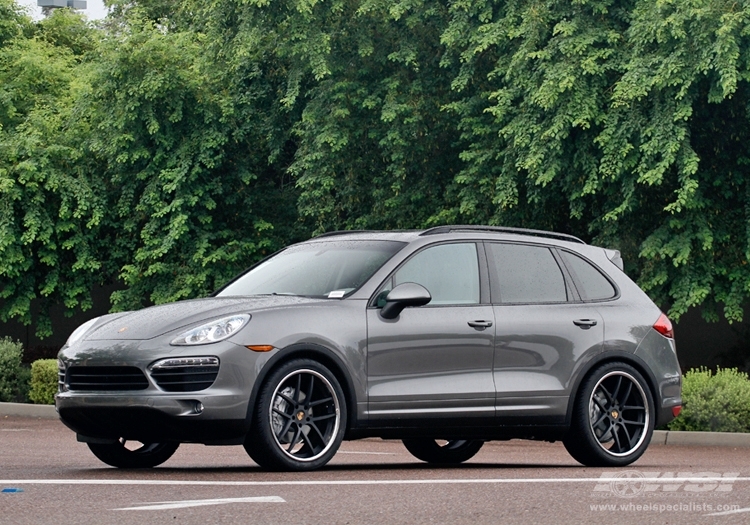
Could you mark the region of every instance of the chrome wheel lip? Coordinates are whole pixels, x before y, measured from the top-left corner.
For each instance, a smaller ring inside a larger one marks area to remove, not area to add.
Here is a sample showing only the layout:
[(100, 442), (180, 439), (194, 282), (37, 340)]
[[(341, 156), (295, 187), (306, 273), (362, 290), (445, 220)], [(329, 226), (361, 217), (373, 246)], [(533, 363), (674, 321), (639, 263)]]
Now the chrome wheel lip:
[[(591, 392), (589, 403), (589, 428), (598, 446), (609, 455), (616, 457), (626, 457), (631, 455), (640, 448), (646, 438), (650, 424), (650, 410), (647, 396), (640, 382), (632, 375), (625, 371), (617, 370), (619, 371), (612, 371), (606, 374), (599, 379)], [(594, 396), (604, 381), (612, 376), (621, 376), (629, 380), (636, 388), (641, 398), (645, 415), (642, 432), (636, 444), (627, 451), (618, 453), (606, 448), (602, 442), (597, 438), (591, 415), (591, 406), (594, 402)]]
[(301, 457), (288, 451), (286, 447), (279, 441), (279, 437), (274, 429), (273, 410), (269, 409), (268, 413), (269, 425), (276, 446), (288, 457), (296, 461), (303, 462), (312, 462), (324, 456), (331, 448), (334, 444), (339, 431), (341, 417), (339, 399), (330, 381), (322, 373), (307, 368), (292, 371), (281, 379), (275, 388), (271, 397), (271, 408), (280, 391), (287, 381), (294, 376), (302, 374), (308, 374), (313, 376), (321, 381), (329, 392), (333, 401), (335, 412), (335, 417), (334, 426), (330, 434), (330, 438), (323, 449), (318, 453), (310, 457)]

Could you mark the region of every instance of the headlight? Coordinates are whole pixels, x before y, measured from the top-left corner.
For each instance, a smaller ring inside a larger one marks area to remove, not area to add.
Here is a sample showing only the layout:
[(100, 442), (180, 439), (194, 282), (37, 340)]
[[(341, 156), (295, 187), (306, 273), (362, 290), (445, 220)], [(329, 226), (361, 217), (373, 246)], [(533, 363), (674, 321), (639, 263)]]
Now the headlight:
[(198, 345), (214, 343), (228, 338), (236, 333), (250, 320), (251, 316), (247, 314), (240, 314), (212, 321), (208, 323), (193, 328), (183, 333), (171, 341), (170, 345)]
[(69, 337), (66, 343), (67, 346), (71, 346), (82, 338), (84, 335), (93, 325), (100, 317), (96, 317), (79, 326)]

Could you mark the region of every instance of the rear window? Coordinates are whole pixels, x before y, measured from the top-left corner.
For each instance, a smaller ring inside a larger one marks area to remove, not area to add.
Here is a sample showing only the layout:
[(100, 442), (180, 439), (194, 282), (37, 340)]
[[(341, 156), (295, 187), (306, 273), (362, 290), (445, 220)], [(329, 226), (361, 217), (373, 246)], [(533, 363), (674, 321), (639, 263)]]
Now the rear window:
[(500, 243), (489, 243), (487, 252), (489, 258), (492, 289), (492, 303), (522, 303), (526, 304), (564, 302), (569, 299), (563, 274), (551, 251), (546, 247)]

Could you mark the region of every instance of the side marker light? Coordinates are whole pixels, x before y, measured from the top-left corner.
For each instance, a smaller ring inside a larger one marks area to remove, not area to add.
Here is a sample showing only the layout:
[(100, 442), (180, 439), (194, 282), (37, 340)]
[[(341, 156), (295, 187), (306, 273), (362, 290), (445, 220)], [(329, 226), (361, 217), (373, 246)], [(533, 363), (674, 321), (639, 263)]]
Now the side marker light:
[(247, 345), (247, 348), (253, 351), (258, 352), (267, 352), (271, 351), (275, 349), (276, 348), (271, 345)]

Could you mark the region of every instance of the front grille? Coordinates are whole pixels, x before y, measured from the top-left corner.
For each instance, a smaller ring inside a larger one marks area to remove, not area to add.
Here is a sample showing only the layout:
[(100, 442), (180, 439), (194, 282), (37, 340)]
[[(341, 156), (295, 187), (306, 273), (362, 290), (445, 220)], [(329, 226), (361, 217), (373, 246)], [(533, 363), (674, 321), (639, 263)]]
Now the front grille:
[(210, 387), (214, 382), (218, 374), (219, 368), (218, 364), (206, 366), (188, 366), (155, 368), (151, 370), (151, 376), (160, 388), (166, 391), (175, 392), (188, 392), (204, 390)]
[(67, 384), (69, 390), (102, 391), (125, 391), (146, 390), (149, 385), (148, 380), (140, 369), (132, 366), (72, 366), (67, 371)]

